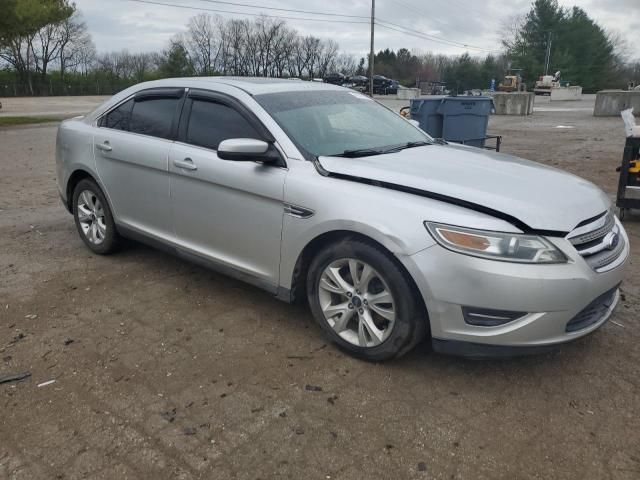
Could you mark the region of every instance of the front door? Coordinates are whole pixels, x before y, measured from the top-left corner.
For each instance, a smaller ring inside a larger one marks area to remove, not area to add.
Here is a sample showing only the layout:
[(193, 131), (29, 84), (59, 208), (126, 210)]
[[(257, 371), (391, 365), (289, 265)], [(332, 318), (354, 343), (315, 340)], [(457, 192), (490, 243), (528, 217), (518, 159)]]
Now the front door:
[(283, 213), (283, 191), (287, 169), (254, 162), (221, 160), (216, 153), (217, 145), (223, 140), (231, 138), (262, 138), (252, 122), (230, 102), (213, 98), (196, 97), (187, 99), (180, 127), (180, 141), (174, 144), (169, 155), (169, 168), (171, 175), (171, 193), (175, 230), (179, 244), (189, 252), (212, 261), (222, 268), (227, 267), (247, 280), (275, 291), (278, 281)]

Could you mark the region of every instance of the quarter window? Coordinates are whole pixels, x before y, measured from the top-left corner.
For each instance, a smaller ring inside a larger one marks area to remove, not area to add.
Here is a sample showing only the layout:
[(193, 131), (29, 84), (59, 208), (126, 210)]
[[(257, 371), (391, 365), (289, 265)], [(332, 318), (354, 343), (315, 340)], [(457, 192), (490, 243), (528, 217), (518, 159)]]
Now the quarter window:
[(135, 101), (132, 111), (129, 123), (129, 130), (130, 132), (163, 138), (169, 138), (171, 134), (171, 127), (176, 111), (179, 99), (177, 98), (155, 98), (143, 98)]
[(119, 130), (128, 130), (128, 128), (131, 111), (134, 101), (131, 99), (116, 108), (101, 118), (99, 126)]
[(253, 126), (236, 110), (223, 104), (214, 102), (194, 99), (192, 105), (187, 131), (187, 143), (216, 150), (221, 141), (234, 138), (245, 138), (262, 139)]

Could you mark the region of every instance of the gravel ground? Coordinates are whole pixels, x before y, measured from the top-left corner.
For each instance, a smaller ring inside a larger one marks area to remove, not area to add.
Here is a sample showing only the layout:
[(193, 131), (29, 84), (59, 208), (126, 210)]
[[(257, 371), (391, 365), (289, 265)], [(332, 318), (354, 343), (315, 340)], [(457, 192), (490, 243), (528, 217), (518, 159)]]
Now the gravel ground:
[(59, 97), (18, 97), (0, 98), (0, 102), (3, 106), (0, 110), (0, 117), (23, 116), (44, 116), (65, 118), (86, 113), (99, 105), (104, 101), (110, 97), (106, 96), (95, 96), (65, 97), (61, 96)]
[[(504, 361), (475, 362), (433, 354), (425, 344), (398, 361), (372, 365), (347, 357), (325, 341), (305, 307), (287, 305), (254, 288), (135, 243), (113, 257), (93, 256), (80, 241), (70, 217), (59, 202), (54, 181), (55, 126), (0, 128), (0, 375), (29, 371), (33, 376), (23, 381), (0, 385), (0, 478), (17, 479), (197, 479), (525, 479), (640, 479), (640, 402), (638, 313), (640, 303), (639, 216), (625, 221), (633, 248), (621, 305), (612, 320), (597, 332), (550, 355)], [(587, 111), (570, 105), (526, 117), (492, 117), (489, 130), (504, 135), (503, 150), (578, 173), (614, 195), (624, 131), (618, 118), (595, 118)]]

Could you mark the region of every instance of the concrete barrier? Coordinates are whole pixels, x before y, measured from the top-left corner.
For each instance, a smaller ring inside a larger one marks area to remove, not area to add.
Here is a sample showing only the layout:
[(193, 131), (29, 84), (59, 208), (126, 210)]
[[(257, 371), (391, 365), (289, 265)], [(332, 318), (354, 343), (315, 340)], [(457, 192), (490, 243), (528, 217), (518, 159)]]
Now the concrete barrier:
[(621, 111), (633, 107), (635, 116), (640, 116), (640, 91), (606, 90), (597, 92), (594, 110), (594, 116), (619, 116)]
[(416, 88), (399, 88), (397, 92), (397, 99), (400, 100), (408, 100), (413, 98), (417, 98), (420, 94), (420, 89)]
[(563, 87), (551, 88), (550, 101), (563, 101), (580, 100), (582, 93), (582, 86), (572, 86), (568, 87)]
[(523, 116), (532, 114), (535, 95), (534, 93), (526, 92), (495, 92), (492, 96), (494, 101), (496, 113), (498, 115), (519, 115)]

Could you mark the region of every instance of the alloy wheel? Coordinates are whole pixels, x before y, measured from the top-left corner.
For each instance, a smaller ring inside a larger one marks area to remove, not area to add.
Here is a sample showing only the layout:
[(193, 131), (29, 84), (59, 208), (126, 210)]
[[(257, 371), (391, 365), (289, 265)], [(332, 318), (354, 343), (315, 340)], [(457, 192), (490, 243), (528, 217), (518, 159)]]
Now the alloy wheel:
[(387, 283), (381, 274), (365, 262), (350, 257), (334, 261), (325, 268), (321, 276), (318, 288), (319, 301), (325, 319), (333, 330), (347, 342), (360, 347), (374, 347), (384, 342), (392, 332), (396, 317), (395, 302)]
[(107, 229), (105, 221), (105, 212), (99, 198), (91, 190), (83, 190), (78, 197), (77, 204), (77, 214), (79, 223), (81, 227), (82, 231), (89, 242), (95, 245), (100, 245), (104, 240), (107, 233)]

